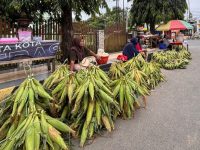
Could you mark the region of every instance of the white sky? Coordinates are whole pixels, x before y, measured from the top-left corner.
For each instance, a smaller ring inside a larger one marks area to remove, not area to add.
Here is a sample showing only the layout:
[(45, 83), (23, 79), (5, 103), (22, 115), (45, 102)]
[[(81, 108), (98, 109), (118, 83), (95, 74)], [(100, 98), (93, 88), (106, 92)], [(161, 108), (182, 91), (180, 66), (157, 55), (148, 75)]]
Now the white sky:
[[(188, 3), (190, 3), (190, 9), (194, 17), (196, 17), (200, 18), (200, 0), (187, 0)], [(110, 0), (106, 0), (108, 4), (109, 7), (111, 8), (115, 6), (116, 6), (116, 1)], [(127, 0), (124, 0), (124, 4), (125, 8), (128, 7), (130, 8), (132, 3), (133, 2), (129, 2), (128, 4)], [(82, 19), (85, 20), (89, 18), (91, 16), (89, 16), (84, 13), (82, 13)], [(119, 0), (119, 5), (122, 9), (123, 5), (123, 0)], [(101, 9), (101, 12), (103, 13), (106, 11), (103, 9)]]
[[(106, 0), (109, 7), (112, 8), (116, 6), (116, 1), (110, 0)], [(129, 2), (128, 4), (127, 0), (124, 0), (124, 6), (125, 8), (129, 7), (130, 9), (132, 2)], [(89, 18), (91, 16), (86, 15), (88, 14), (82, 13), (82, 19), (85, 20)], [(123, 7), (123, 0), (119, 0), (119, 5), (122, 9)], [(105, 9), (103, 9), (99, 10), (103, 13), (105, 13)]]
[(194, 17), (196, 17), (200, 18), (200, 0), (188, 0), (189, 3), (190, 1), (190, 9)]

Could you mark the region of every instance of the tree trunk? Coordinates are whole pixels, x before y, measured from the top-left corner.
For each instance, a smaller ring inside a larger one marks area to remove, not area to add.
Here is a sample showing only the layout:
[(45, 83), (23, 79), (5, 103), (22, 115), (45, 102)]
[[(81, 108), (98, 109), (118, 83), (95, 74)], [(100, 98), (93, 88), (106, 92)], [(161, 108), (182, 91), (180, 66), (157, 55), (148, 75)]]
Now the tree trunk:
[(151, 22), (150, 23), (150, 31), (153, 35), (155, 32), (155, 22), (153, 21)]
[(62, 61), (63, 59), (63, 61), (68, 58), (69, 51), (72, 44), (73, 33), (72, 16), (72, 11), (71, 7), (67, 5), (68, 6), (63, 7), (62, 10), (63, 11), (62, 16), (61, 29), (62, 27), (62, 35), (61, 48), (63, 55)]

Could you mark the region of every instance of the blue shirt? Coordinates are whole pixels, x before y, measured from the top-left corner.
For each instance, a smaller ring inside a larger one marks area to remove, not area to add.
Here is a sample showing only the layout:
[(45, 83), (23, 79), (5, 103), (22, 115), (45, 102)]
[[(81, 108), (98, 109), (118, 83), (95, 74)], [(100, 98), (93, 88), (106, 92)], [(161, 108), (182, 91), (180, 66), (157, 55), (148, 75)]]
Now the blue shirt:
[(123, 51), (123, 55), (127, 56), (129, 61), (130, 58), (131, 59), (139, 54), (139, 53), (136, 49), (137, 39), (135, 38), (133, 38), (130, 43), (127, 43), (124, 48)]
[(159, 49), (167, 49), (167, 46), (163, 43), (159, 43)]

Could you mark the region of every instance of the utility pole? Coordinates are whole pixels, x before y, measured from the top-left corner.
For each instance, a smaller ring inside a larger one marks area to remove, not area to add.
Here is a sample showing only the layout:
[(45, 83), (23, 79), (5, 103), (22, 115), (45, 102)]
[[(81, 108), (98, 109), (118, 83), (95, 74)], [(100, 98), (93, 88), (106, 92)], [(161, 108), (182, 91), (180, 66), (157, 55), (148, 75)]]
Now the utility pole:
[(120, 20), (120, 15), (119, 10), (120, 12), (119, 7), (119, 0), (116, 0), (116, 17), (117, 29), (118, 31), (118, 28)]
[(128, 19), (129, 15), (129, 9), (127, 7), (126, 20), (126, 31), (128, 34), (128, 21), (129, 17)]
[(187, 19), (189, 22), (190, 18), (190, 0), (187, 0), (188, 4), (188, 10)]
[(129, 15), (129, 9), (127, 7), (126, 12), (126, 43), (128, 40), (128, 21), (129, 17), (128, 19)]
[(124, 13), (124, 0), (123, 1), (123, 23), (125, 18)]

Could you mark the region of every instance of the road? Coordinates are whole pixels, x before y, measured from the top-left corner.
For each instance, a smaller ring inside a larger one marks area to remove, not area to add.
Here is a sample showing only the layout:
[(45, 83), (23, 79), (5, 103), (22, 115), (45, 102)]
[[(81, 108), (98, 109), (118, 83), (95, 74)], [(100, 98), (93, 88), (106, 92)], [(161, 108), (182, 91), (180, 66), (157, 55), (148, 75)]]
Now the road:
[[(163, 72), (166, 76), (167, 82), (163, 83), (152, 92), (151, 96), (148, 97), (148, 103), (146, 109), (141, 109), (137, 111), (134, 118), (130, 120), (124, 120), (118, 119), (116, 122), (116, 127), (115, 131), (102, 137), (98, 136), (91, 145), (87, 145), (83, 150), (200, 150), (200, 65), (200, 41), (189, 41), (190, 46), (190, 50), (192, 53), (192, 60), (190, 64), (187, 69), (179, 70), (168, 71), (164, 70)], [(79, 149), (78, 147), (74, 146), (73, 149)]]

